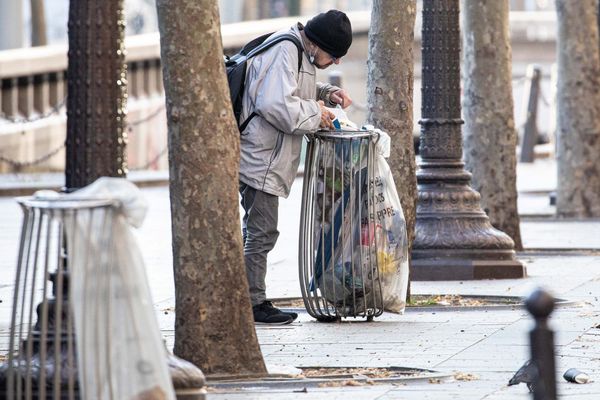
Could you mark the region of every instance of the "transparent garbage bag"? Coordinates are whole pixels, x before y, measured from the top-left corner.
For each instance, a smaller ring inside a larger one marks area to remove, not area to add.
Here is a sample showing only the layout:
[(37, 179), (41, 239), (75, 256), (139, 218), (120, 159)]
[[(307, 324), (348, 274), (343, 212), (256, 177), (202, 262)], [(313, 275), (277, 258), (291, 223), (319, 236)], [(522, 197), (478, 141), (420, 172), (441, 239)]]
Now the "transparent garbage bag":
[(383, 305), (386, 311), (397, 313), (403, 313), (405, 309), (408, 286), (409, 269), (408, 256), (408, 244), (406, 224), (401, 204), (392, 173), (386, 159), (390, 156), (391, 146), (391, 138), (387, 133), (370, 125), (365, 125), (361, 129), (372, 130), (378, 134), (376, 146), (375, 167), (374, 178), (372, 183), (375, 205), (375, 215), (370, 217), (374, 221), (375, 231), (371, 237), (375, 240), (377, 252), (377, 262), (382, 289)]
[(167, 356), (158, 325), (145, 272), (144, 262), (130, 227), (140, 227), (148, 207), (139, 190), (133, 183), (121, 178), (100, 178), (89, 186), (62, 196), (66, 199), (115, 199), (120, 206), (104, 209), (105, 217), (87, 213), (67, 214), (65, 221), (67, 244), (66, 248), (71, 275), (70, 282), (71, 304), (74, 317), (81, 396), (86, 399), (161, 400), (174, 400), (175, 396), (167, 365)]
[(376, 159), (374, 183), (375, 211), (373, 218), (375, 223), (375, 233), (369, 237), (375, 240), (377, 252), (377, 262), (381, 283), (384, 309), (391, 312), (403, 313), (406, 305), (409, 269), (408, 258), (408, 244), (405, 218), (390, 168), (383, 155), (377, 154)]
[[(336, 307), (346, 306), (350, 314), (360, 313), (365, 307), (370, 308), (383, 302), (383, 308), (388, 312), (401, 313), (405, 310), (408, 281), (408, 247), (406, 225), (400, 201), (390, 168), (385, 158), (390, 154), (390, 138), (387, 133), (366, 125), (363, 129), (377, 132), (374, 177), (369, 187), (366, 181), (367, 176), (366, 165), (359, 165), (359, 160), (367, 160), (358, 156), (352, 163), (335, 163), (335, 165), (353, 165), (350, 170), (354, 171), (354, 180), (349, 179), (347, 171), (337, 170), (335, 176), (342, 176), (345, 172), (344, 187), (338, 182), (328, 182), (326, 178), (321, 184), (323, 188), (321, 195), (317, 197), (318, 209), (324, 209), (327, 214), (323, 220), (318, 214), (316, 220), (329, 221), (333, 218), (335, 228), (332, 233), (329, 223), (319, 224), (315, 230), (317, 247), (315, 261), (315, 276), (318, 286), (327, 300)], [(366, 201), (369, 190), (373, 190), (374, 206), (374, 213), (369, 215)], [(355, 185), (354, 200), (350, 196), (349, 183), (353, 181)], [(351, 224), (359, 219), (364, 221), (360, 224)], [(370, 224), (366, 223), (364, 216), (369, 216)], [(377, 267), (370, 261), (376, 257)], [(374, 286), (381, 284), (381, 292)], [(322, 157), (335, 157), (331, 153)], [(310, 289), (315, 289), (314, 280)]]

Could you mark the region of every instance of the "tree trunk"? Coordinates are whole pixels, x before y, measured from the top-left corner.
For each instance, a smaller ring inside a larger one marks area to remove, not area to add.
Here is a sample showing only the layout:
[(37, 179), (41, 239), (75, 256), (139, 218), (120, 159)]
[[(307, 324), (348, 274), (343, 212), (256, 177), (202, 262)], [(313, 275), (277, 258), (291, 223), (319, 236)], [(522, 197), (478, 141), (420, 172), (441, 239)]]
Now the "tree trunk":
[(30, 0), (31, 16), (31, 38), (32, 46), (43, 46), (47, 44), (46, 27), (45, 15), (44, 0)]
[(371, 22), (369, 33), (368, 75), (367, 81), (368, 101), (367, 122), (387, 132), (391, 138), (391, 155), (388, 160), (397, 188), (406, 221), (410, 255), (415, 234), (416, 202), (417, 197), (416, 166), (413, 139), (413, 101), (414, 67), (413, 52), (414, 28), (416, 13), (416, 0), (403, 0), (396, 2), (380, 0), (374, 0), (372, 5)]
[(564, 217), (600, 217), (600, 69), (599, 38), (597, 18), (597, 0), (555, 0), (558, 19), (558, 38), (557, 42), (558, 64), (557, 105), (558, 110), (557, 149), (558, 178), (557, 197), (557, 215)]
[(171, 206), (176, 308), (174, 353), (198, 366), (207, 374), (233, 374), (237, 375), (264, 374), (266, 370), (255, 332), (244, 265), (238, 199), (239, 134), (233, 116), (224, 69), (217, 0), (199, 2), (195, 0), (158, 0), (157, 4), (168, 126)]
[(516, 153), (517, 137), (513, 112), (511, 53), (509, 34), (509, 0), (463, 0), (462, 22), (464, 35), (463, 99), (462, 104), (465, 123), (463, 130), (463, 141), (465, 168), (472, 173), (472, 187), (481, 194), (481, 204), (493, 226), (509, 235), (514, 241), (516, 250), (522, 250), (517, 203), (516, 174)]
[(123, 0), (106, 0), (102, 1), (82, 0), (71, 0), (69, 10), (68, 33), (69, 44), (67, 73), (68, 77), (66, 159), (66, 188), (70, 190), (86, 186), (102, 176), (126, 177), (126, 140), (125, 127), (126, 105), (126, 67), (124, 61), (124, 27)]

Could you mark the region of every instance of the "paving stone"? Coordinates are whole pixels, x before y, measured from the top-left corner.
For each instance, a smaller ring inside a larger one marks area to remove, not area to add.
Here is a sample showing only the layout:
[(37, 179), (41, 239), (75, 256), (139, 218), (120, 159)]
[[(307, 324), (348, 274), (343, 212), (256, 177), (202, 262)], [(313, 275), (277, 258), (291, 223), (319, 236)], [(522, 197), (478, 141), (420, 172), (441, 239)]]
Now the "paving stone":
[[(315, 322), (306, 312), (301, 312), (297, 323), (279, 327), (255, 327), (266, 363), (293, 366), (348, 366), (375, 367), (398, 366), (429, 369), (450, 373), (457, 371), (478, 375), (477, 380), (430, 383), (306, 389), (307, 393), (256, 389), (242, 392), (209, 393), (209, 399), (368, 399), (481, 399), (510, 400), (531, 398), (525, 386), (506, 387), (507, 380), (529, 356), (528, 333), (533, 323), (526, 310), (516, 307), (512, 309), (434, 311), (410, 307), (404, 315), (385, 314), (369, 323), (359, 320), (328, 324)], [(526, 246), (539, 249), (517, 255), (527, 264), (528, 278), (515, 280), (413, 282), (411, 288), (413, 294), (440, 294), (526, 296), (536, 287), (544, 286), (559, 298), (580, 301), (577, 305), (557, 308), (549, 324), (555, 331), (558, 377), (560, 398), (583, 399), (600, 399), (600, 383), (577, 385), (565, 383), (560, 375), (566, 368), (573, 366), (589, 373), (595, 381), (600, 381), (600, 330), (592, 327), (600, 325), (600, 252), (590, 251), (555, 252), (563, 247), (595, 249), (600, 247), (600, 224), (596, 221), (582, 223), (549, 219), (527, 219), (523, 220), (522, 233)], [(142, 188), (150, 206), (145, 223), (135, 234), (143, 254), (160, 328), (168, 346), (173, 346), (174, 303), (168, 192), (166, 187)], [(297, 238), (301, 185), (296, 182), (290, 197), (280, 201), (282, 220), (280, 240), (269, 261), (267, 278), (268, 296), (273, 297), (300, 297), (297, 273)], [(0, 352), (6, 351), (12, 299), (11, 295), (18, 248), (21, 212), (12, 198), (0, 197), (0, 248), (5, 256), (0, 261)], [(526, 200), (531, 205), (542, 204), (538, 194)], [(544, 190), (552, 187), (552, 182), (540, 182), (537, 189)], [(534, 178), (536, 166), (527, 172)]]

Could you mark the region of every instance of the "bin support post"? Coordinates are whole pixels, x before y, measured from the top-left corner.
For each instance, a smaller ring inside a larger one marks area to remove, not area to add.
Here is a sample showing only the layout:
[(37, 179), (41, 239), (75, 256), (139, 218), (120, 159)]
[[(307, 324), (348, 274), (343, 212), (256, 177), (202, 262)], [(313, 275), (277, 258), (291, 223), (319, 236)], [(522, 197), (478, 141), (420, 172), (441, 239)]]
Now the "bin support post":
[(421, 164), (417, 173), (418, 193), (415, 240), (413, 245), (411, 279), (416, 280), (461, 280), (507, 278), (519, 278), (525, 276), (525, 268), (516, 258), (513, 241), (508, 235), (493, 228), (487, 216), (480, 207), (480, 195), (470, 187), (471, 174), (466, 171), (462, 160), (462, 147), (460, 93), (460, 55), (459, 0), (423, 0), (422, 52), (422, 111), (420, 143)]

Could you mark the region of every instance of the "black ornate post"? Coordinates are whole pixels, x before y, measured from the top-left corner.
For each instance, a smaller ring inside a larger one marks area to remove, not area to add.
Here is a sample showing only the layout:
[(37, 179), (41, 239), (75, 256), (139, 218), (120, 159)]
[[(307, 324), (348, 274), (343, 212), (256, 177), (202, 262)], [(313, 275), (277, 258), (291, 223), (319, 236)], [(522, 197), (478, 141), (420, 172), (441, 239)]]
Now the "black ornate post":
[(480, 195), (470, 187), (471, 174), (466, 171), (462, 160), (462, 146), (460, 92), (460, 53), (459, 0), (423, 0), (422, 52), (422, 109), (420, 151), (422, 159), (417, 173), (418, 195), (415, 241), (413, 245), (411, 279), (416, 280), (457, 280), (503, 278), (519, 278), (525, 276), (525, 267), (515, 258), (514, 243), (509, 236), (493, 228), (480, 205)]
[(534, 400), (557, 400), (556, 379), (556, 373), (554, 347), (554, 336), (553, 332), (548, 325), (548, 318), (554, 309), (555, 301), (553, 297), (548, 293), (540, 289), (536, 289), (527, 299), (526, 304), (527, 309), (535, 320), (535, 326), (530, 332), (531, 360), (537, 371), (533, 385)]
[(125, 149), (127, 138), (125, 128), (126, 106), (126, 72), (124, 38), (125, 19), (123, 9), (123, 0), (83, 1), (70, 1), (68, 28), (69, 45), (67, 79), (68, 88), (67, 109), (66, 171), (66, 189), (71, 190), (85, 186), (102, 176), (122, 177), (126, 175), (126, 156)]

